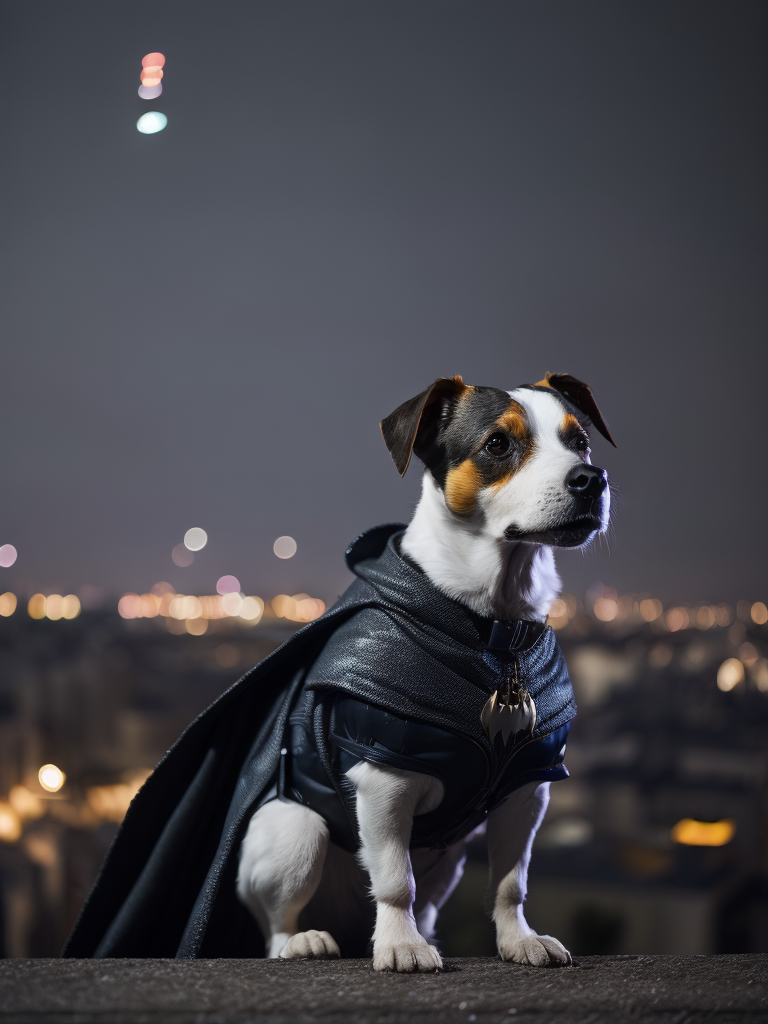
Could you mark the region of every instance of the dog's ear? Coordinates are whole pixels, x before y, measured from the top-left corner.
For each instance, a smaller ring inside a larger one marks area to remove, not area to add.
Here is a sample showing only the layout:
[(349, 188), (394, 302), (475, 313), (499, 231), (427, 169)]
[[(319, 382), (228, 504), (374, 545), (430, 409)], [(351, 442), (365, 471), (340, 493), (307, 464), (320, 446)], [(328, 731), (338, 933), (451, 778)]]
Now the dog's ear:
[(383, 438), (401, 476), (406, 473), (413, 450), (418, 454), (424, 447), (429, 435), (433, 435), (443, 413), (446, 403), (467, 389), (459, 375), (452, 378), (439, 378), (429, 388), (400, 406), (380, 423)]
[(590, 386), (567, 373), (555, 374), (547, 372), (544, 380), (538, 382), (536, 386), (543, 387), (549, 387), (555, 390), (587, 417), (598, 431), (616, 448), (616, 445), (595, 400)]

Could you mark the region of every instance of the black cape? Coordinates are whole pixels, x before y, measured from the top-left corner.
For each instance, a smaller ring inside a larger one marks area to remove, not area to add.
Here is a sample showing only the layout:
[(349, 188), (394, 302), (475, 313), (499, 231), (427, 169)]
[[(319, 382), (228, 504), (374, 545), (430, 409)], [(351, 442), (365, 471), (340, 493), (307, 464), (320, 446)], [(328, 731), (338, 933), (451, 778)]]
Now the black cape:
[[(246, 957), (263, 955), (263, 940), (254, 919), (235, 897), (238, 846), (252, 811), (276, 783), (288, 716), (301, 688), (346, 692), (393, 713), (459, 731), (486, 747), (489, 741), (480, 721), (480, 710), (499, 684), (492, 662), (482, 656), (492, 625), (437, 590), (423, 572), (398, 551), (402, 524), (378, 527), (360, 536), (346, 552), (347, 563), (357, 578), (333, 608), (297, 633), (233, 685), (186, 729), (135, 797), (62, 954), (67, 957)], [(545, 629), (520, 666), (536, 705), (537, 719), (532, 738), (543, 737), (571, 721), (576, 711), (571, 684), (551, 627)]]

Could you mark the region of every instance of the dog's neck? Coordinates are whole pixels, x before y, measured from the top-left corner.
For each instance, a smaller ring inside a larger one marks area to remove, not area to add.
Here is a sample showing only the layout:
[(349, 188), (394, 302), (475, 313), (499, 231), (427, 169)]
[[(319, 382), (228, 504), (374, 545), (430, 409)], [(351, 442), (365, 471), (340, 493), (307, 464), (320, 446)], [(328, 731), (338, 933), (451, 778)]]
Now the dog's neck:
[(551, 548), (539, 545), (495, 540), (484, 534), (480, 523), (461, 520), (446, 507), (442, 492), (428, 471), (424, 476), (421, 498), (402, 540), (402, 551), (420, 566), (438, 589), (482, 616), (508, 620), (522, 619), (544, 621), (552, 602), (559, 593), (560, 583)]

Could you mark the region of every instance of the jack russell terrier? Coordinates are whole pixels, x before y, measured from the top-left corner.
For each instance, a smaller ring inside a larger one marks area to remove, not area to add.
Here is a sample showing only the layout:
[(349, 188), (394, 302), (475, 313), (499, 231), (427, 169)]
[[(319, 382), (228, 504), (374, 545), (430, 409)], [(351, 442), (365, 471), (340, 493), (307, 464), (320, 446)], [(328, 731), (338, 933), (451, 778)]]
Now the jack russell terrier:
[(365, 535), (348, 551), (348, 563), (369, 590), (317, 654), (296, 692), (280, 747), (280, 766), (275, 783), (249, 819), (240, 846), (236, 891), (266, 936), (267, 956), (288, 958), (362, 955), (372, 934), (374, 969), (381, 971), (436, 971), (443, 963), (433, 940), (437, 913), (462, 876), (467, 838), (485, 827), (490, 867), (490, 899), (501, 958), (538, 966), (570, 963), (570, 954), (557, 939), (533, 932), (523, 913), (532, 843), (548, 804), (550, 782), (568, 776), (562, 762), (575, 703), (562, 657), (545, 617), (560, 588), (552, 549), (583, 546), (607, 527), (610, 501), (607, 472), (590, 464), (589, 424), (614, 443), (588, 386), (567, 374), (548, 374), (543, 381), (510, 391), (465, 385), (460, 377), (443, 378), (388, 416), (381, 425), (384, 440), (402, 476), (414, 452), (425, 466), (421, 496), (408, 528), (384, 527)]

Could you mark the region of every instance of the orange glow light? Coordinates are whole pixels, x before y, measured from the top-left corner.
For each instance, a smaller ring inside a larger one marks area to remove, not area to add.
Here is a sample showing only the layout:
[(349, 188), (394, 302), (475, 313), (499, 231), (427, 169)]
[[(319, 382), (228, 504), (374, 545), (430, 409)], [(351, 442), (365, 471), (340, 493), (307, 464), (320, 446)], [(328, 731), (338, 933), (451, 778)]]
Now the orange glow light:
[(149, 87), (160, 85), (163, 73), (160, 69), (153, 69), (142, 72), (140, 79), (143, 85)]
[(160, 68), (164, 67), (166, 58), (161, 52), (150, 52), (142, 58), (142, 67), (146, 68), (149, 67), (156, 67)]
[(734, 819), (723, 819), (716, 822), (704, 822), (689, 818), (685, 818), (676, 823), (672, 828), (671, 835), (673, 841), (681, 845), (717, 847), (727, 845), (733, 838), (736, 831)]
[(0, 800), (0, 841), (12, 843), (19, 839), (21, 835), (21, 823), (17, 814), (12, 806), (6, 800)]

